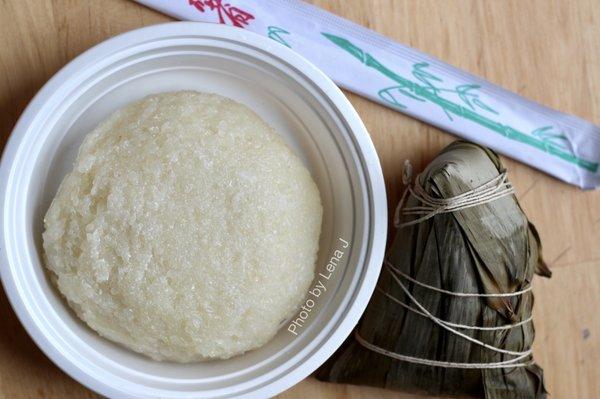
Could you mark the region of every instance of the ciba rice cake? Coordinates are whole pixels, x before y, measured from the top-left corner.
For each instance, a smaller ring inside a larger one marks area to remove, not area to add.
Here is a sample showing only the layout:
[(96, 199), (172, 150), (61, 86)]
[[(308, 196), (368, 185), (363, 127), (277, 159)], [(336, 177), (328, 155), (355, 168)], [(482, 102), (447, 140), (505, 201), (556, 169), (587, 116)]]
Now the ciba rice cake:
[(291, 317), (299, 307), (313, 278), (321, 228), (322, 208), (318, 190), (308, 171), (273, 129), (246, 106), (221, 96), (188, 91), (153, 95), (117, 111), (85, 137), (72, 172), (65, 177), (45, 217), (43, 239), (46, 264), (59, 290), (79, 317), (100, 335), (154, 359), (187, 362), (216, 358), (225, 359), (262, 346), (276, 334), (283, 321)]

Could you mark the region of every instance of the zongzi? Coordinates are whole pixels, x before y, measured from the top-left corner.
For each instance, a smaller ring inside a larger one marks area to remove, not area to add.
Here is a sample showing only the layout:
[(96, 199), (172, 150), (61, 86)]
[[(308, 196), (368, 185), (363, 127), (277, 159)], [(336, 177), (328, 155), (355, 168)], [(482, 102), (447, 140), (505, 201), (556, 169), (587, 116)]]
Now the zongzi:
[(397, 233), (387, 255), (376, 290), (355, 332), (344, 344), (317, 372), (317, 378), (326, 381), (383, 387), (388, 389), (422, 391), (432, 394), (455, 394), (489, 398), (544, 398), (543, 370), (534, 363), (531, 353), (534, 331), (531, 313), (533, 302), (531, 285), (534, 272), (549, 277), (550, 272), (541, 258), (541, 245), (535, 228), (528, 220), (518, 202), (498, 156), (490, 150), (468, 142), (457, 141), (445, 148), (411, 184), (406, 176), (407, 189), (398, 210)]

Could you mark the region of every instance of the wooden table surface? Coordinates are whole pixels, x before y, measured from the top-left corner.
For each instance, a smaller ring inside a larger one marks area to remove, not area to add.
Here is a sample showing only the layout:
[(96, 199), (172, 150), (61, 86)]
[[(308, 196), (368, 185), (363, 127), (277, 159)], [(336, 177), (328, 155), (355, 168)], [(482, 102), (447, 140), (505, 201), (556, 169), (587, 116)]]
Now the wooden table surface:
[[(315, 4), (444, 60), (539, 102), (600, 124), (600, 0), (515, 0), (507, 1), (455, 0), (318, 0)], [(523, 165), (504, 158), (522, 205), (539, 230), (544, 246), (544, 255), (554, 274), (551, 280), (537, 278), (534, 287), (536, 298), (534, 313), (537, 336), (534, 347), (536, 359), (544, 369), (548, 389), (554, 398), (600, 398), (600, 216), (600, 191), (584, 192)], [(36, 92), (56, 71), (81, 52), (113, 35), (143, 26), (168, 21), (167, 17), (127, 0), (84, 1), (70, 0), (3, 0), (0, 5), (0, 127), (2, 146), (24, 108)], [(98, 396), (70, 378), (50, 362), (33, 343), (19, 323), (2, 290), (0, 294), (0, 398), (85, 398)], [(397, 202), (401, 185), (401, 169), (404, 158), (410, 158), (419, 169), (455, 137), (354, 95), (347, 95), (365, 122), (380, 156), (385, 176), (390, 208)], [(320, 383), (310, 378), (282, 394), (280, 398), (409, 398), (415, 396), (376, 389)]]

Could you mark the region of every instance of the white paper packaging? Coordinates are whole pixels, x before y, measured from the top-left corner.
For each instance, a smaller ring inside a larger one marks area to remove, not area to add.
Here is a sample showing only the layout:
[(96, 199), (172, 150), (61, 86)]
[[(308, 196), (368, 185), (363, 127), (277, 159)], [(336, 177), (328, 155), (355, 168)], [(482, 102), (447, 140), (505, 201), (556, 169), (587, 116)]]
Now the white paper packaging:
[(600, 127), (573, 116), (564, 114), (526, 99), (414, 49), (395, 42), (377, 33), (301, 1), (286, 0), (135, 0), (179, 19), (228, 24), (266, 36), (298, 52), (321, 69), (340, 86), (372, 100), (465, 138), (489, 147), (501, 153), (530, 165), (558, 178), (585, 189), (595, 188), (600, 185)]

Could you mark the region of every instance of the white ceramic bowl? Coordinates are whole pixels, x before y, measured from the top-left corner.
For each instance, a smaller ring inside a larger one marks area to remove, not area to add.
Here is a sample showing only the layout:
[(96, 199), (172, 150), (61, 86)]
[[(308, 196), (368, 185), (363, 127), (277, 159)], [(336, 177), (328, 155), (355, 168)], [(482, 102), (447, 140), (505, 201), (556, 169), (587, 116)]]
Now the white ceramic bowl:
[[(2, 281), (11, 303), (24, 326), (40, 348), (60, 367), (79, 382), (106, 396), (124, 398), (166, 398), (267, 397), (283, 391), (307, 376), (328, 358), (349, 334), (361, 315), (372, 293), (380, 270), (386, 237), (387, 211), (383, 178), (377, 155), (363, 123), (341, 91), (317, 68), (289, 49), (268, 39), (239, 29), (210, 24), (180, 22), (148, 27), (123, 34), (94, 47), (70, 63), (48, 82), (33, 100), (20, 119), (5, 149), (0, 168), (0, 197), (1, 215), (0, 256)], [(277, 130), (307, 165), (320, 189), (324, 207), (323, 227), (315, 283), (326, 287), (319, 297), (309, 296), (309, 311), (295, 316), (300, 318), (293, 335), (285, 324), (276, 337), (262, 348), (228, 360), (188, 364), (155, 362), (102, 338), (77, 319), (51, 284), (43, 266), (41, 238), (44, 215), (64, 175), (70, 170), (83, 137), (110, 113), (128, 103), (152, 93), (185, 89), (218, 93), (246, 104)], [(343, 253), (333, 272), (326, 267), (337, 249)]]

